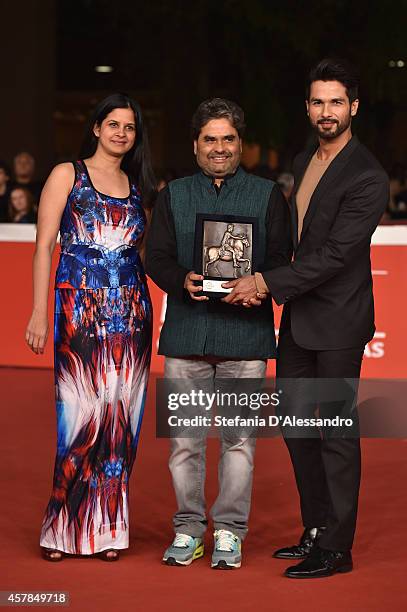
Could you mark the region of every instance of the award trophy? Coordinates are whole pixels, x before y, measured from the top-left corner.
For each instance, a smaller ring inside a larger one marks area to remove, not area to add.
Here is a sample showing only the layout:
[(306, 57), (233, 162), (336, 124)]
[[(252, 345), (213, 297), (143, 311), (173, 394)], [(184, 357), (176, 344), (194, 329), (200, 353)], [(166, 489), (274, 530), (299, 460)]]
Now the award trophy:
[(218, 298), (225, 297), (232, 289), (223, 288), (221, 284), (256, 272), (256, 251), (258, 227), (258, 218), (231, 215), (209, 214), (197, 214), (195, 229), (195, 271), (204, 276), (204, 280), (195, 283), (203, 286), (203, 290), (200, 295), (204, 295), (210, 298)]

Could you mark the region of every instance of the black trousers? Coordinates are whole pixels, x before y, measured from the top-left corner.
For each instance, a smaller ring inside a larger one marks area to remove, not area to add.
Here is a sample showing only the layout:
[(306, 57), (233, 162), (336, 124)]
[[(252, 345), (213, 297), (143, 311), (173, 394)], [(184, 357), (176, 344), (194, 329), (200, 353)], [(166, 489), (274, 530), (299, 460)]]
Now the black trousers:
[[(291, 457), (300, 498), (302, 519), (304, 527), (327, 527), (319, 541), (321, 547), (330, 550), (344, 551), (352, 548), (356, 524), (361, 466), (360, 437), (336, 437), (329, 434), (310, 437), (287, 437), (283, 430), (283, 434)], [(343, 350), (317, 351), (305, 349), (297, 345), (292, 337), (289, 316), (284, 316), (280, 330), (277, 366), (277, 379), (320, 378), (340, 379), (344, 378), (359, 379), (363, 353), (363, 347)], [(304, 414), (304, 406), (290, 406), (288, 412), (302, 416), (315, 416)], [(306, 411), (312, 412), (316, 407), (307, 406)], [(334, 402), (338, 413), (338, 403)], [(324, 416), (320, 407), (320, 416)], [(352, 415), (357, 418), (357, 412)]]

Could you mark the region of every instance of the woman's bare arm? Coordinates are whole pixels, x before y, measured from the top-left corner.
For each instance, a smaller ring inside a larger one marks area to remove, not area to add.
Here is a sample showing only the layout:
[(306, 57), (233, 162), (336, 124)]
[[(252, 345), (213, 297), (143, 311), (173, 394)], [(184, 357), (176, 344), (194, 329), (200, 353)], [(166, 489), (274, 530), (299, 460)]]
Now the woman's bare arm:
[(52, 255), (55, 247), (61, 219), (66, 203), (67, 198), (72, 188), (74, 177), (74, 169), (71, 163), (64, 163), (58, 165), (53, 169), (46, 182), (41, 195), (39, 208), (37, 230), (36, 247), (33, 262), (33, 311), (26, 332), (26, 340), (32, 351), (38, 354), (43, 353), (48, 335), (48, 293)]

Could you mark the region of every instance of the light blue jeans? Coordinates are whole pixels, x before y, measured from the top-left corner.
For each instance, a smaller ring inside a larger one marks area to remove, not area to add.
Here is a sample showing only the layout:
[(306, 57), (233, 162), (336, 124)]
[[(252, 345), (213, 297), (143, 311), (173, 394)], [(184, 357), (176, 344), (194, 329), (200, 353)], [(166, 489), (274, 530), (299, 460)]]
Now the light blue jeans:
[[(251, 499), (254, 457), (256, 437), (237, 437), (227, 428), (222, 430), (221, 443), (221, 454), (218, 467), (219, 491), (217, 498), (210, 512), (215, 529), (227, 529), (243, 539), (247, 533)], [(178, 508), (173, 520), (175, 532), (188, 534), (194, 537), (202, 537), (207, 526), (205, 497), (204, 493), (206, 466), (206, 436), (204, 432), (196, 437), (172, 437), (169, 465), (172, 477)], [(171, 380), (180, 379), (180, 388), (182, 388), (182, 379), (211, 379), (210, 387), (215, 391), (215, 380), (225, 378), (242, 379), (240, 378), (259, 379), (259, 387), (265, 377), (266, 367), (266, 360), (251, 360), (243, 361), (175, 358), (167, 357), (165, 361), (164, 377)]]

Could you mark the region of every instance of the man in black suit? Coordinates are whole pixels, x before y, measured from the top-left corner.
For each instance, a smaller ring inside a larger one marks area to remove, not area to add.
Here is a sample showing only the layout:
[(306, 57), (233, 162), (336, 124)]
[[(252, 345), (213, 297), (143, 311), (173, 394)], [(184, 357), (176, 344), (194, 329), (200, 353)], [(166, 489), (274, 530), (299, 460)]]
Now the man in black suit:
[[(387, 175), (374, 157), (351, 133), (351, 123), (358, 110), (358, 80), (344, 61), (322, 60), (310, 73), (307, 91), (306, 107), (310, 122), (318, 137), (318, 148), (298, 154), (294, 162), (295, 187), (290, 202), (293, 231), (294, 257), (290, 265), (227, 283), (235, 289), (223, 301), (249, 306), (258, 305), (265, 293), (270, 293), (278, 304), (284, 303), (278, 350), (277, 378), (297, 380), (299, 390), (305, 378), (358, 379), (365, 345), (373, 336), (375, 328), (370, 255), (370, 239), (389, 201), (389, 188)], [(322, 577), (353, 570), (351, 551), (355, 531), (360, 477), (360, 442), (355, 430), (348, 436), (341, 431), (338, 436), (329, 428), (316, 437), (310, 432), (299, 437), (284, 435), (293, 465), (300, 497), (302, 518), (305, 529), (299, 544), (276, 551), (274, 557), (294, 560), (303, 559), (299, 564), (288, 568), (284, 575), (293, 578)], [(300, 392), (288, 411), (299, 416), (310, 416)], [(339, 415), (344, 406), (335, 395), (327, 405), (319, 405), (320, 416), (328, 415), (332, 404)], [(351, 414), (357, 427), (357, 414), (355, 409)], [(307, 404), (312, 415), (314, 407)]]

